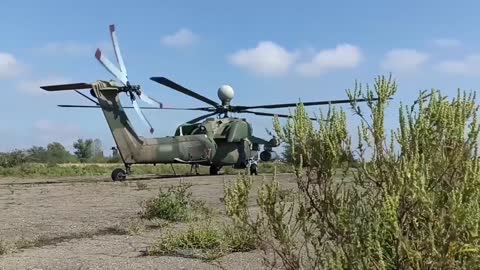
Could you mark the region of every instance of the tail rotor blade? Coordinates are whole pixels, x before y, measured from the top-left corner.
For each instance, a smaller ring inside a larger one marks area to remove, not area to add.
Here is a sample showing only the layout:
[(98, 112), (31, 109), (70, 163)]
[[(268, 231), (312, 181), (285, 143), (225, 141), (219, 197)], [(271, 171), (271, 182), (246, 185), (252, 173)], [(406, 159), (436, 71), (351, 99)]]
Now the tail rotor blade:
[(119, 80), (125, 85), (127, 85), (128, 80), (126, 74), (119, 70), (107, 57), (103, 55), (99, 48), (96, 50), (95, 56), (98, 61), (115, 77)]
[(137, 113), (140, 117), (141, 119), (144, 123), (146, 125), (150, 128), (150, 133), (153, 134), (154, 130), (150, 123), (146, 118), (142, 111), (138, 105), (138, 104), (136, 100), (137, 99), (133, 99), (132, 101), (133, 105), (134, 108)]
[(120, 71), (126, 76), (124, 77), (128, 77), (127, 72), (123, 59), (117, 37), (114, 24), (113, 24), (109, 26), (111, 37), (117, 61), (120, 67)]
[(163, 108), (163, 104), (160, 102), (148, 96), (142, 91), (140, 95), (139, 96), (141, 100), (153, 106), (158, 106), (159, 108)]

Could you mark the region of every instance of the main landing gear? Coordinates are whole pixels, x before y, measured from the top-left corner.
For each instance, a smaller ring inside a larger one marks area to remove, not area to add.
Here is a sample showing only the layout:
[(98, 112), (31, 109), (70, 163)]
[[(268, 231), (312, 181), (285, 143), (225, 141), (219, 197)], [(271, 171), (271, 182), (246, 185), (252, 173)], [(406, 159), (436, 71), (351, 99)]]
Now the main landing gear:
[(250, 174), (253, 175), (258, 175), (258, 168), (257, 164), (251, 164), (249, 170), (250, 170)]
[(126, 170), (125, 170), (121, 168), (117, 168), (112, 171), (111, 177), (114, 182), (117, 181), (125, 181), (127, 177), (127, 175), (131, 174), (131, 165), (127, 164), (125, 166)]
[(219, 166), (211, 165), (210, 168), (209, 173), (210, 171), (210, 175), (218, 175), (218, 173), (221, 168), (221, 166)]

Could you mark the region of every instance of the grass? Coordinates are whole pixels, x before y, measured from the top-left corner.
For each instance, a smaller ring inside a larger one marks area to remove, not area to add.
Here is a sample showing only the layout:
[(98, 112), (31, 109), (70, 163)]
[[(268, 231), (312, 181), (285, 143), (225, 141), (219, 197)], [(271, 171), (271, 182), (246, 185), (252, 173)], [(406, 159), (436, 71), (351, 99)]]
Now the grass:
[(200, 224), (190, 224), (187, 230), (179, 232), (169, 233), (151, 246), (147, 251), (147, 255), (154, 256), (162, 256), (166, 255), (196, 258), (207, 260), (213, 260), (233, 252), (246, 252), (256, 249), (255, 239), (245, 231), (237, 227), (230, 225), (213, 224), (212, 222), (205, 222)]
[(171, 232), (160, 239), (151, 247), (147, 251), (147, 255), (157, 256), (166, 255), (170, 255), (199, 258), (201, 259), (210, 260), (220, 257), (232, 252), (243, 252), (256, 249), (256, 244), (254, 235), (251, 231), (239, 226), (228, 224), (221, 224), (214, 221), (219, 219), (210, 208), (206, 206), (204, 201), (193, 200), (189, 191), (191, 184), (181, 184), (177, 186), (171, 186), (164, 190), (160, 189), (158, 196), (145, 202), (142, 212), (140, 214), (142, 218), (153, 220), (160, 219), (177, 222), (189, 222), (187, 230)]
[(179, 183), (181, 184), (167, 187), (166, 189), (160, 187), (158, 196), (149, 200), (148, 200), (143, 203), (141, 212), (139, 213), (141, 218), (152, 220), (153, 219), (161, 219), (176, 222), (182, 222), (195, 220), (204, 217), (208, 217), (212, 214), (212, 210), (207, 207), (203, 201), (195, 200), (191, 198), (192, 194), (187, 190), (193, 185), (189, 183)]
[[(123, 167), (123, 164), (96, 163), (86, 164), (47, 164), (29, 163), (24, 165), (8, 168), (0, 167), (0, 177), (27, 177), (31, 178), (40, 177), (62, 177), (85, 176), (102, 176), (109, 177), (114, 168)], [(156, 166), (148, 165), (133, 165), (132, 170), (134, 175), (144, 175), (148, 174), (161, 175), (173, 175), (175, 170), (175, 174), (182, 175), (189, 174), (191, 166), (186, 164), (173, 164), (174, 171), (173, 172), (171, 164), (157, 164)], [(293, 169), (289, 164), (279, 163), (259, 163), (259, 173), (272, 174), (276, 166), (278, 173), (293, 172)], [(223, 168), (224, 174), (233, 175), (245, 172), (243, 169), (234, 169), (230, 166)], [(206, 166), (200, 166), (199, 173), (204, 175), (209, 173), (209, 168)]]

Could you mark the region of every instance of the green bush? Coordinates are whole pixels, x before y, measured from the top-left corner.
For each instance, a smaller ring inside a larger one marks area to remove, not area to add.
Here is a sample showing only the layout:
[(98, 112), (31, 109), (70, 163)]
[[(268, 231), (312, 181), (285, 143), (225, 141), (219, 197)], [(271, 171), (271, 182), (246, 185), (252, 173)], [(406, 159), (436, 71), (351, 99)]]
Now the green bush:
[(207, 260), (212, 260), (233, 252), (247, 252), (256, 249), (255, 239), (239, 228), (234, 226), (222, 224), (215, 224), (208, 221), (204, 221), (198, 224), (190, 224), (186, 230), (168, 233), (163, 237), (157, 241), (148, 249), (147, 253), (152, 256), (173, 255), (187, 256)]
[(0, 153), (0, 168), (10, 168), (18, 166), (25, 164), (27, 160), (27, 156), (26, 155), (23, 151), (19, 150), (14, 150), (14, 151), (7, 153)]
[(222, 240), (219, 231), (212, 226), (203, 224), (194, 226), (191, 224), (185, 232), (170, 233), (155, 243), (148, 251), (148, 255), (158, 256), (159, 255), (172, 255), (179, 254), (206, 259), (210, 259), (216, 257), (223, 253), (222, 248)]
[(193, 185), (191, 184), (180, 183), (182, 184), (170, 186), (165, 190), (161, 188), (157, 197), (144, 202), (142, 211), (140, 213), (140, 217), (147, 219), (154, 219), (158, 218), (170, 221), (189, 221), (197, 218), (202, 215), (207, 216), (211, 213), (203, 201), (195, 200), (191, 198), (192, 193), (188, 189)]
[[(438, 91), (421, 92), (417, 100), (410, 106), (401, 105), (399, 112), (399, 127), (393, 130), (385, 130), (385, 112), (389, 100), (397, 91), (396, 81), (380, 75), (375, 81), (373, 88), (355, 84), (355, 89), (347, 91), (355, 115), (360, 118), (361, 124), (358, 128), (358, 146), (352, 146), (344, 111), (329, 109), (327, 116), (322, 114), (316, 129), (300, 103), (291, 120), (283, 128), (275, 118), (274, 124), (277, 135), (292, 146), (290, 151), (296, 169), (298, 193), (290, 200), (283, 200), (279, 183), (275, 180), (263, 184), (258, 193), (259, 214), (254, 216), (242, 203), (246, 192), (232, 188), (232, 196), (226, 197), (226, 205), (241, 205), (233, 214), (244, 226), (254, 228), (255, 237), (278, 256), (286, 269), (477, 269), (480, 262), (480, 166), (478, 156), (479, 124), (477, 120), (478, 108), (475, 102), (475, 95), (458, 92), (457, 97), (450, 101)], [(345, 153), (358, 156), (354, 170), (345, 161)], [(367, 98), (366, 112), (354, 100), (360, 97)], [(239, 185), (249, 189), (244, 179), (239, 179)]]

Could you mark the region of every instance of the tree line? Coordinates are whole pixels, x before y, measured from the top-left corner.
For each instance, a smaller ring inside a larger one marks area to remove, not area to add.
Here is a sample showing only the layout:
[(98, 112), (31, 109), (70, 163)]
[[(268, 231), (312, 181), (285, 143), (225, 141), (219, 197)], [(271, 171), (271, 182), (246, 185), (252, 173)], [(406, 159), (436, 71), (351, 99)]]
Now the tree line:
[(0, 167), (11, 167), (18, 166), (25, 163), (43, 163), (47, 164), (70, 163), (104, 163), (109, 162), (113, 163), (120, 162), (120, 158), (117, 151), (114, 150), (112, 155), (105, 156), (101, 140), (97, 139), (79, 139), (73, 143), (74, 152), (72, 153), (65, 148), (65, 146), (58, 142), (49, 143), (46, 147), (40, 146), (33, 146), (27, 149), (22, 150), (18, 149), (8, 152), (0, 152)]

